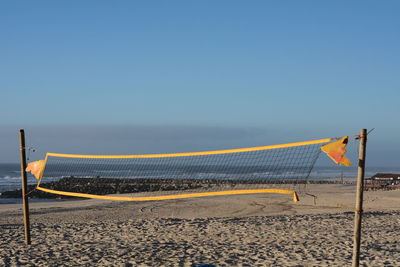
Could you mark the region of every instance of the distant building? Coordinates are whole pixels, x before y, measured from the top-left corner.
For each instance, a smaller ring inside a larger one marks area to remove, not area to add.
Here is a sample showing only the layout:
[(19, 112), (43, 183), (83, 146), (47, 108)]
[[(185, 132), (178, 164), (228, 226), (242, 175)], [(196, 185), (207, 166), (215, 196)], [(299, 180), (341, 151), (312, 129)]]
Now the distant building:
[(376, 174), (370, 178), (365, 179), (365, 182), (364, 189), (368, 191), (369, 190), (376, 190), (380, 189), (387, 190), (400, 189), (400, 175), (398, 172), (397, 174), (393, 173), (378, 173)]
[(388, 173), (378, 173), (376, 174), (370, 178), (369, 179), (377, 181), (393, 181), (400, 182), (400, 174)]

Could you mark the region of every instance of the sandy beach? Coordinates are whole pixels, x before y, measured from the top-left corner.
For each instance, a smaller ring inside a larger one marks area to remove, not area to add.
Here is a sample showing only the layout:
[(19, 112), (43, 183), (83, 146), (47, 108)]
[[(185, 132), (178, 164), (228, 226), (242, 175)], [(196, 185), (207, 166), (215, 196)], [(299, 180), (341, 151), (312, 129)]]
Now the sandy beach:
[[(310, 185), (307, 191), (300, 193), (300, 202), (294, 203), (290, 195), (264, 194), (199, 198), (149, 202), (118, 202), (92, 199), (84, 200), (38, 203), (31, 203), (32, 246), (24, 246), (21, 205), (13, 204), (0, 204), (0, 266), (195, 266), (203, 264), (209, 264), (217, 266), (347, 266), (351, 265), (353, 228), (354, 185), (341, 185)], [(371, 191), (365, 192), (361, 262), (365, 266), (400, 266), (400, 244), (398, 236), (400, 221), (400, 190), (395, 191)]]

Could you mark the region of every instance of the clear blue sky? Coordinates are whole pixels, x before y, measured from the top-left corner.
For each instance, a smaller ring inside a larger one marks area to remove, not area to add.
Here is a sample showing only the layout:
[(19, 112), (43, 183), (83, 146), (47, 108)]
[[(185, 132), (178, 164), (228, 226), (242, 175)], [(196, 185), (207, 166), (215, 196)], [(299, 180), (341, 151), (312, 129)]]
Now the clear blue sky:
[[(141, 1), (1, 1), (0, 6), (0, 138), (0, 162), (18, 161), (15, 132), (20, 128), (27, 128), (30, 142), (48, 151), (78, 153), (112, 153), (181, 151), (254, 145), (356, 134), (360, 128), (376, 128), (370, 139), (370, 159), (374, 165), (400, 165), (400, 126), (399, 121), (400, 79), (400, 1)], [(56, 133), (65, 142), (61, 145), (54, 141)], [(112, 138), (127, 133), (133, 139)], [(123, 139), (137, 149), (125, 148)]]

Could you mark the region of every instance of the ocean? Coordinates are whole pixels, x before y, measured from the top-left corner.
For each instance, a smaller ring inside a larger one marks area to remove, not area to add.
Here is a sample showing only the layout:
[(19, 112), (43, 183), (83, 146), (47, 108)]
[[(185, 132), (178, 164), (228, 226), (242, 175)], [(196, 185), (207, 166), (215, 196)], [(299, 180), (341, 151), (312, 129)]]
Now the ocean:
[[(20, 164), (4, 163), (0, 163), (0, 193), (6, 191), (13, 190), (21, 188)], [(357, 170), (356, 166), (349, 167), (335, 166), (326, 167), (322, 166), (315, 166), (311, 172), (309, 179), (346, 178), (352, 178), (357, 176)], [(248, 173), (240, 173), (240, 168), (236, 167), (234, 168), (230, 168), (218, 169), (214, 169), (210, 172), (205, 173), (203, 169), (197, 171), (195, 167), (191, 169), (190, 177), (193, 177), (199, 179), (206, 179), (215, 178), (228, 179), (235, 176), (251, 175), (259, 177), (266, 175), (270, 176), (271, 174), (259, 172), (250, 174)], [(132, 177), (132, 170), (110, 168), (103, 166), (104, 168), (95, 170), (93, 173), (89, 173), (89, 177), (96, 177), (96, 176), (113, 178), (124, 177)], [(168, 173), (168, 168), (163, 171), (157, 170), (153, 168), (147, 167), (145, 171), (140, 172), (141, 176), (148, 176), (160, 178), (167, 178), (171, 177), (180, 178), (184, 178), (187, 173), (175, 174)], [(367, 165), (365, 177), (370, 177), (379, 172), (390, 173), (400, 173), (400, 168), (388, 167), (368, 167)], [(62, 178), (61, 174), (57, 171), (52, 171), (51, 168), (46, 169), (46, 181), (55, 180)], [(70, 169), (70, 175), (77, 177), (87, 177), (88, 173), (82, 174), (76, 171)], [(28, 184), (36, 184), (36, 179), (30, 174), (28, 174)], [(0, 203), (4, 203), (8, 200), (0, 199)], [(282, 174), (282, 169), (280, 169), (279, 177), (286, 174)]]
[[(6, 191), (17, 189), (21, 189), (22, 185), (20, 169), (20, 165), (11, 163), (0, 163), (0, 193)], [(16, 199), (12, 198), (8, 199), (0, 199), (0, 204), (16, 203), (20, 203), (22, 199)], [(36, 180), (33, 176), (29, 174), (28, 177), (28, 184), (36, 184)], [(34, 200), (31, 202), (45, 201), (49, 201), (47, 200)]]
[[(19, 164), (7, 163), (0, 163), (0, 192), (8, 191), (9, 190), (20, 189), (21, 187), (21, 177), (20, 166)], [(31, 184), (35, 184), (36, 180), (33, 176), (29, 174), (28, 177), (28, 183)]]

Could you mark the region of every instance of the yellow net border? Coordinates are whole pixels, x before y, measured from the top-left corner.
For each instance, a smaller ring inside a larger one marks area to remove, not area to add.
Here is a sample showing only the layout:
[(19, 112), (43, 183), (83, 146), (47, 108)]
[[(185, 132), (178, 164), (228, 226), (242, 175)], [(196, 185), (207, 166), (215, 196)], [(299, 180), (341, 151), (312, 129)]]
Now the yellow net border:
[(77, 193), (61, 191), (43, 188), (37, 185), (37, 189), (45, 192), (62, 195), (79, 197), (99, 199), (113, 200), (126, 201), (145, 201), (166, 200), (179, 199), (200, 197), (213, 196), (233, 195), (248, 194), (267, 193), (288, 194), (292, 194), (294, 203), (299, 201), (298, 196), (296, 192), (297, 191), (278, 189), (264, 189), (242, 190), (236, 190), (224, 191), (212, 192), (194, 193), (174, 195), (169, 195), (146, 197), (133, 197), (113, 196), (95, 195), (91, 194)]
[(245, 152), (267, 150), (292, 147), (326, 143), (333, 141), (331, 137), (327, 139), (324, 139), (309, 141), (292, 143), (275, 145), (255, 147), (235, 149), (223, 150), (208, 151), (196, 152), (178, 153), (160, 154), (153, 154), (131, 155), (87, 155), (67, 154), (51, 153), (47, 153), (46, 158), (49, 156), (57, 157), (78, 158), (108, 159), (139, 158), (156, 158), (177, 157), (200, 156), (205, 155), (209, 155), (224, 154)]

